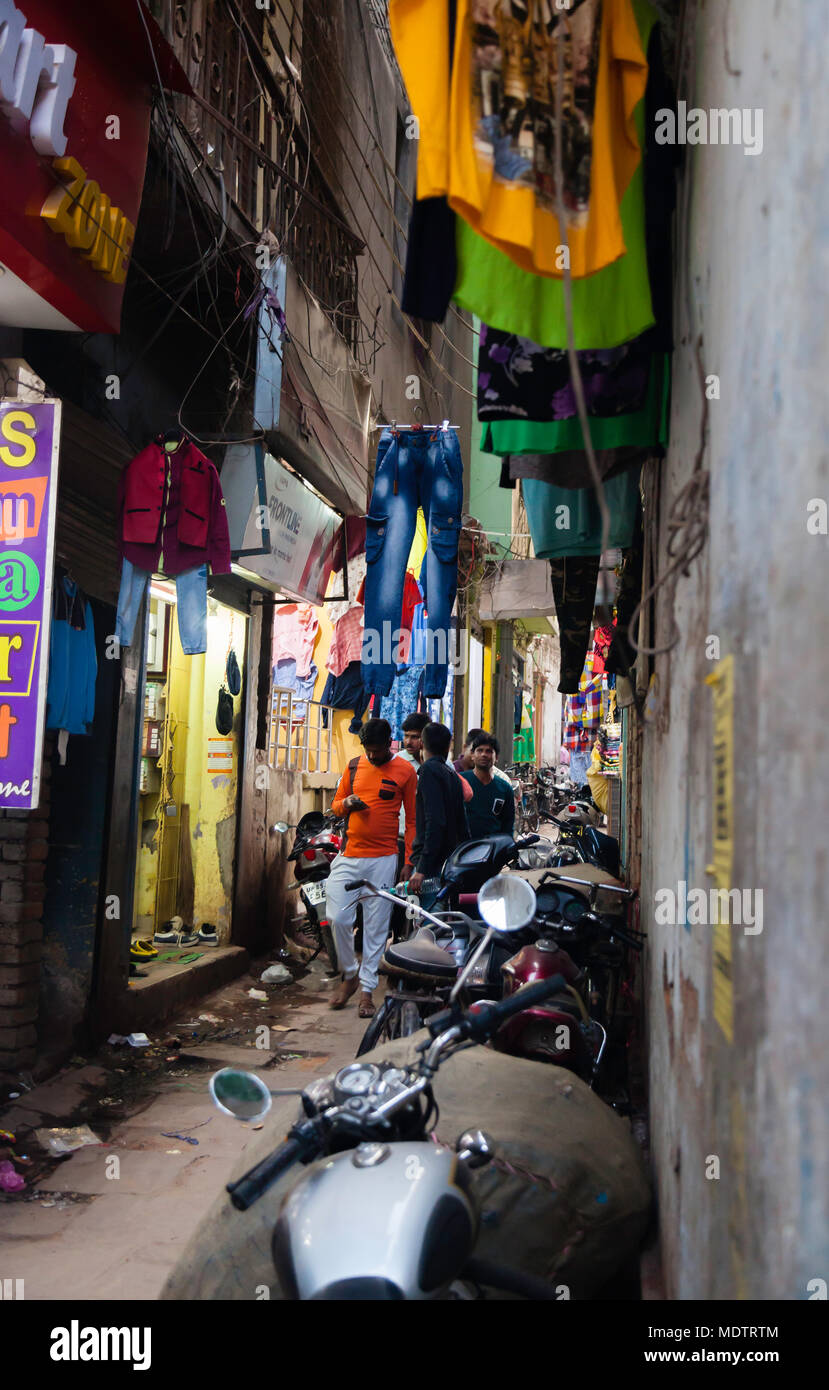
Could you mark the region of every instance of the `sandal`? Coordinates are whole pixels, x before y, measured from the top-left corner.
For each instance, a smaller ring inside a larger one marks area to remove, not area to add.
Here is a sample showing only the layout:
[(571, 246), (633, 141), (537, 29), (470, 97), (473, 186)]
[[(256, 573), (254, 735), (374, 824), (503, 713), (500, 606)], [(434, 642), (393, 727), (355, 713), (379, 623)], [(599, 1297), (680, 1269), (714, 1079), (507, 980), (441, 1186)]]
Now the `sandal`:
[(155, 960), (158, 956), (158, 951), (145, 940), (139, 940), (131, 943), (130, 954), (132, 960), (138, 962), (146, 960)]
[(366, 1019), (373, 1017), (376, 1011), (376, 1007), (371, 995), (361, 998), (358, 1010), (358, 1017)]
[(358, 987), (358, 978), (355, 976), (350, 979), (343, 979), (340, 985), (329, 1003), (330, 1010), (339, 1010), (343, 1008), (355, 992)]

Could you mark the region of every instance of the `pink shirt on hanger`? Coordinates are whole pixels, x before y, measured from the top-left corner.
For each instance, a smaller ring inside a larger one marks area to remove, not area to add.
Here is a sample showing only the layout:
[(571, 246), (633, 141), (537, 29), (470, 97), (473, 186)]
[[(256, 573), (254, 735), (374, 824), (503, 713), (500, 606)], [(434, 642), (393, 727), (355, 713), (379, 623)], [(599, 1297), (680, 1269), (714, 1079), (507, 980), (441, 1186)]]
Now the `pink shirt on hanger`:
[(314, 607), (309, 604), (288, 604), (277, 610), (274, 622), (273, 653), (273, 664), (283, 658), (292, 657), (297, 661), (297, 677), (308, 676), (311, 667), (314, 646), (319, 627), (319, 622)]
[(364, 625), (364, 608), (360, 603), (351, 608), (336, 622), (330, 650), (326, 663), (327, 669), (336, 677), (341, 676), (350, 662), (361, 659), (363, 629)]

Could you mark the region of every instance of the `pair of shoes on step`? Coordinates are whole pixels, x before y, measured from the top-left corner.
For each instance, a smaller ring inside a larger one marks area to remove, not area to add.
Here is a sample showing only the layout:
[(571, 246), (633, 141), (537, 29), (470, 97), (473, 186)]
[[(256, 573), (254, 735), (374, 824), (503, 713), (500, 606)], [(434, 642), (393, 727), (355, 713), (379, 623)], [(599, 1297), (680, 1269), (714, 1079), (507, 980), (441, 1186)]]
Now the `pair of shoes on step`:
[(216, 928), (211, 923), (203, 923), (196, 932), (185, 926), (182, 917), (177, 915), (163, 924), (155, 934), (153, 940), (154, 946), (172, 946), (186, 947), (199, 945), (204, 946), (219, 946), (219, 940)]

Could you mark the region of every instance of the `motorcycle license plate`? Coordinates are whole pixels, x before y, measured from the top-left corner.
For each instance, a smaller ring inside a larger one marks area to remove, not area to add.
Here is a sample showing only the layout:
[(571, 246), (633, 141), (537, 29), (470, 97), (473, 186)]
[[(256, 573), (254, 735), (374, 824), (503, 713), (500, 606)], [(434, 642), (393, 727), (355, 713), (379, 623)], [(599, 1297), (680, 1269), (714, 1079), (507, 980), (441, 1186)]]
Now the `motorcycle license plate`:
[(303, 895), (310, 904), (317, 905), (326, 901), (326, 886), (324, 881), (321, 882), (313, 882), (303, 885), (302, 890)]

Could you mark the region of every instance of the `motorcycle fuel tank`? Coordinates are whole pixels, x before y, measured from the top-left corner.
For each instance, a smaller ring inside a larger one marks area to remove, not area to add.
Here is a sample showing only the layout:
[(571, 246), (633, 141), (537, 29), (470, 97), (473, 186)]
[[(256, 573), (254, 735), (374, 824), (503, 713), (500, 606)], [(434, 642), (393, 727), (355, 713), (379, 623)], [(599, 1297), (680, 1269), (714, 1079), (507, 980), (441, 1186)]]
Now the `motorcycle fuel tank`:
[(477, 1233), (474, 1208), (462, 1187), (465, 1178), (455, 1153), (427, 1141), (365, 1144), (314, 1163), (285, 1199), (273, 1234), (272, 1251), (284, 1296), (302, 1300), (423, 1300), (436, 1298), (457, 1276), (474, 1246)]

